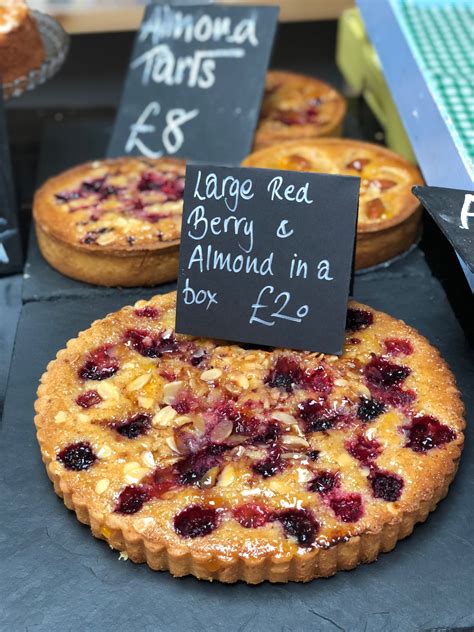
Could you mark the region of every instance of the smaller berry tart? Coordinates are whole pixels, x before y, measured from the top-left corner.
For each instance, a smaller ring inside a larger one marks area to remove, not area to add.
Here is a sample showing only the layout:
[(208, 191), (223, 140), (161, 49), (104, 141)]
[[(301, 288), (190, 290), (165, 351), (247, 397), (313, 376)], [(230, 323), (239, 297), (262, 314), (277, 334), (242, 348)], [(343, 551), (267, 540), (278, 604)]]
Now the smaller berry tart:
[(255, 137), (254, 148), (259, 149), (285, 141), (290, 140), (330, 136), (339, 136), (342, 131), (342, 125), (346, 110), (346, 101), (332, 86), (312, 77), (283, 71), (271, 71), (267, 74), (265, 90), (260, 117)]
[(246, 349), (238, 345), (175, 334), (175, 292), (131, 305), (97, 322), (68, 343), (43, 374), (35, 406), (37, 434), (44, 463), (57, 493), (91, 531), (136, 562), (147, 562), (154, 570), (169, 570), (175, 577), (190, 574), (207, 580), (259, 582), (307, 581), (375, 560), (380, 552), (389, 551), (433, 510), (446, 493), (456, 471), (463, 444), (463, 407), (451, 372), (434, 348), (412, 328), (385, 314), (351, 301), (348, 308), (344, 352), (340, 357), (281, 349)]
[(378, 145), (347, 139), (323, 139), (290, 141), (252, 153), (242, 162), (243, 166), (357, 176), (361, 178), (355, 264), (356, 269), (367, 268), (391, 259), (401, 254), (409, 248), (419, 235), (421, 219), (421, 209), (418, 201), (411, 192), (412, 186), (423, 183), (421, 174), (416, 167), (394, 152)]
[(129, 157), (96, 161), (78, 166), (48, 180), (34, 195), (33, 213), (40, 250), (50, 265), (65, 275), (84, 282), (108, 286), (147, 286), (174, 280), (177, 276), (185, 171), (185, 161), (169, 158), (151, 159)]

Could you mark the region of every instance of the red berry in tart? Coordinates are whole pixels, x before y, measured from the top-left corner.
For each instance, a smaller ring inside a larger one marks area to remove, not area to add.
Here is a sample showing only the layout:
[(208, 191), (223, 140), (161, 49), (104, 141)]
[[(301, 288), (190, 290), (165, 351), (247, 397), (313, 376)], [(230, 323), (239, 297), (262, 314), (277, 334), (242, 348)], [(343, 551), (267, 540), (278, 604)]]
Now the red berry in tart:
[(149, 491), (141, 486), (131, 485), (124, 488), (120, 494), (116, 505), (115, 510), (117, 513), (128, 514), (134, 514), (141, 510), (143, 506), (150, 498)]
[(360, 397), (359, 404), (357, 410), (357, 417), (362, 421), (367, 422), (371, 422), (383, 413), (385, 409), (385, 405), (381, 402), (373, 398), (369, 399), (365, 397)]
[(350, 493), (345, 495), (339, 495), (330, 499), (330, 505), (336, 516), (341, 520), (348, 523), (360, 520), (364, 513), (361, 495), (356, 493)]
[(426, 452), (432, 449), (453, 441), (456, 437), (455, 432), (450, 428), (431, 416), (423, 415), (415, 417), (410, 425), (404, 427), (407, 437), (407, 441), (406, 446), (417, 452)]
[(81, 471), (89, 469), (95, 462), (97, 458), (89, 442), (78, 442), (69, 445), (59, 452), (56, 459), (61, 462), (67, 470)]
[(174, 528), (177, 534), (185, 538), (192, 538), (205, 536), (213, 531), (218, 525), (218, 515), (217, 510), (211, 507), (205, 507), (196, 504), (188, 507), (175, 516), (174, 521)]
[(382, 499), (389, 502), (395, 502), (400, 498), (404, 483), (400, 477), (394, 474), (386, 472), (377, 471), (370, 479), (374, 497)]
[(346, 330), (350, 332), (356, 332), (365, 329), (370, 326), (373, 322), (373, 315), (371, 312), (364, 310), (352, 308), (347, 309), (346, 324)]
[(265, 506), (261, 504), (253, 502), (244, 504), (237, 507), (233, 510), (233, 517), (238, 521), (240, 525), (246, 528), (257, 528), (265, 525), (272, 515)]
[(302, 384), (304, 380), (304, 374), (296, 359), (289, 356), (280, 356), (277, 359), (273, 367), (265, 379), (265, 383), (272, 388), (278, 388), (283, 391), (290, 393), (296, 388)]
[(100, 381), (112, 377), (119, 369), (119, 363), (113, 355), (113, 346), (106, 344), (96, 349), (90, 353), (86, 361), (79, 371), (79, 376), (83, 379)]
[(310, 481), (308, 485), (308, 489), (313, 492), (316, 492), (322, 495), (326, 495), (334, 489), (339, 486), (339, 478), (337, 473), (327, 471), (323, 471), (318, 473), (316, 477)]
[(103, 401), (102, 398), (96, 390), (88, 390), (81, 394), (76, 398), (76, 403), (81, 407), (86, 409), (96, 405)]
[(148, 432), (151, 427), (151, 418), (149, 414), (145, 413), (137, 413), (119, 422), (115, 422), (111, 424), (115, 431), (120, 435), (129, 439), (134, 439)]
[(414, 351), (413, 345), (409, 340), (403, 339), (385, 339), (384, 343), (387, 353), (393, 356), (400, 355), (411, 355)]
[(302, 509), (291, 509), (280, 512), (277, 516), (278, 521), (282, 524), (284, 530), (287, 535), (295, 538), (299, 545), (305, 547), (310, 547), (314, 542), (319, 529), (319, 524), (308, 510)]
[(349, 453), (363, 464), (367, 465), (379, 455), (382, 451), (382, 445), (375, 439), (369, 439), (363, 435), (357, 435), (352, 441), (348, 442), (346, 446)]

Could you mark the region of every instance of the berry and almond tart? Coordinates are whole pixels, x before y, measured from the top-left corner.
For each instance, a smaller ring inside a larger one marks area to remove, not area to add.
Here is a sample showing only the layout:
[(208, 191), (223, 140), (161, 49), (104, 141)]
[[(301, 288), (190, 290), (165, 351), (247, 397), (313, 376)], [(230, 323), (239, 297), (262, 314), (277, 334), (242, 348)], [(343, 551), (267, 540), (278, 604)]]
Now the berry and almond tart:
[(35, 407), (37, 434), (44, 462), (57, 494), (95, 534), (136, 562), (147, 562), (152, 569), (224, 582), (307, 581), (375, 560), (380, 552), (389, 551), (437, 506), (455, 475), (463, 443), (463, 407), (452, 374), (435, 349), (413, 329), (390, 316), (354, 302), (349, 303), (345, 347), (342, 357), (280, 349), (266, 350), (174, 334), (176, 293), (170, 293), (127, 307), (96, 322), (60, 351), (42, 378)]
[(33, 206), (33, 211), (40, 250), (50, 265), (65, 275), (84, 282), (108, 286), (149, 286), (176, 279), (178, 265), (185, 171), (185, 161), (169, 158), (154, 159), (128, 157), (91, 162), (75, 167), (48, 180), (36, 193)]
[(35, 420), (44, 463), (57, 493), (98, 538), (102, 538), (136, 562), (147, 562), (153, 569), (225, 582), (306, 581), (375, 560), (381, 551), (389, 551), (437, 506), (455, 475), (463, 443), (463, 407), (452, 374), (435, 349), (413, 329), (383, 313), (351, 301), (348, 307), (344, 353), (341, 357), (282, 349), (262, 350), (174, 334), (176, 294), (170, 293), (127, 307), (96, 322), (67, 345), (48, 366), (39, 386)]
[(256, 150), (288, 140), (303, 139), (340, 135), (346, 110), (346, 102), (342, 95), (329, 85), (313, 77), (282, 71), (271, 71), (267, 73), (265, 91), (259, 121), (256, 132), (254, 144)]
[(394, 258), (408, 249), (418, 236), (421, 222), (421, 209), (418, 201), (411, 192), (411, 187), (424, 182), (418, 169), (401, 156), (379, 145), (347, 139), (328, 139), (290, 141), (252, 153), (243, 161), (242, 166), (356, 176), (361, 178), (355, 264), (356, 269), (366, 268)]

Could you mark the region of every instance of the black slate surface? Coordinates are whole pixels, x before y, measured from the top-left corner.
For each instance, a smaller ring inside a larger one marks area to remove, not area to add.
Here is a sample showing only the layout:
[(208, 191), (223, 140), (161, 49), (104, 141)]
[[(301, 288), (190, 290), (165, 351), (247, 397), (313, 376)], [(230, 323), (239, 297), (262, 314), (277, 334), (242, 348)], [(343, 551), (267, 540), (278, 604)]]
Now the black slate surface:
[[(70, 337), (89, 325), (91, 321), (137, 298), (123, 293), (87, 300), (60, 299), (25, 304), (19, 327), (0, 440), (0, 460), (4, 470), (0, 485), (1, 508), (0, 558), (3, 566), (0, 581), (3, 616), (2, 630), (180, 630), (213, 632), (218, 630), (266, 632), (312, 630), (327, 632), (346, 630), (362, 632), (430, 630), (436, 628), (465, 628), (474, 625), (472, 602), (472, 539), (474, 476), (472, 441), (473, 429), (468, 427), (468, 438), (459, 473), (447, 497), (433, 515), (391, 553), (382, 555), (376, 563), (307, 584), (272, 585), (267, 583), (258, 586), (209, 584), (190, 577), (178, 580), (165, 573), (154, 573), (145, 566), (118, 560), (118, 553), (91, 536), (54, 494), (41, 462), (33, 425), (33, 404), (38, 381), (48, 362)], [(471, 421), (474, 413), (473, 370), (470, 349), (438, 282), (427, 273), (356, 278), (355, 297), (413, 324), (437, 346), (456, 374)]]

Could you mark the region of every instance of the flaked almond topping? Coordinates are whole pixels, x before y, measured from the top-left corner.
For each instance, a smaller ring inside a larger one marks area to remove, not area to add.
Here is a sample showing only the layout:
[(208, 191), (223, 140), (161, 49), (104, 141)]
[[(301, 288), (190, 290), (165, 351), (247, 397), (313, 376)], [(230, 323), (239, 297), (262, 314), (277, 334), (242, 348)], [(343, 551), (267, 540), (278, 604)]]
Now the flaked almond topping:
[(174, 453), (178, 454), (180, 453), (176, 444), (174, 437), (170, 436), (166, 438), (166, 442), (168, 446)]
[(365, 433), (364, 433), (367, 438), (367, 439), (371, 440), (375, 438), (377, 434), (377, 428), (375, 427), (371, 427), (367, 429)]
[(225, 418), (217, 424), (212, 430), (210, 434), (210, 438), (211, 442), (219, 443), (223, 441), (228, 438), (231, 434), (233, 430), (233, 423), (229, 418)]
[(88, 415), (84, 413), (78, 413), (76, 417), (79, 422), (84, 423), (88, 421), (89, 419)]
[(301, 453), (293, 452), (285, 452), (281, 454), (281, 458), (284, 459), (292, 460), (295, 459), (299, 459), (303, 458), (303, 455)]
[(110, 457), (113, 453), (112, 449), (107, 445), (103, 445), (98, 449), (96, 453), (99, 458), (102, 459)]
[(217, 485), (220, 487), (226, 487), (230, 485), (234, 481), (236, 476), (235, 474), (235, 470), (233, 466), (228, 464), (224, 468), (221, 473), (218, 480)]
[(270, 489), (278, 493), (282, 493), (283, 494), (287, 492), (287, 484), (282, 481), (275, 480), (271, 480), (268, 485)]
[(138, 483), (142, 478), (148, 474), (148, 468), (140, 467), (131, 470), (126, 473), (124, 477), (126, 481), (131, 484)]
[(370, 399), (371, 397), (371, 393), (369, 389), (369, 388), (362, 384), (359, 384), (358, 387), (358, 391), (367, 398)]
[(338, 378), (334, 380), (334, 384), (337, 386), (341, 386), (341, 387), (349, 385), (348, 384), (348, 383), (345, 379), (339, 378)]
[(249, 436), (240, 434), (231, 434), (225, 441), (226, 445), (235, 446), (239, 445), (243, 443), (248, 440)]
[(127, 385), (126, 390), (130, 392), (135, 391), (140, 389), (148, 383), (151, 377), (149, 373), (146, 373), (139, 376), (130, 383)]
[(228, 379), (232, 382), (236, 384), (238, 386), (243, 390), (245, 390), (249, 388), (249, 382), (247, 378), (243, 373), (239, 372), (233, 372), (228, 375)]
[(204, 381), (214, 381), (221, 377), (222, 373), (223, 372), (219, 369), (215, 368), (204, 371), (200, 376), (200, 379)]
[(141, 456), (141, 459), (144, 464), (145, 465), (152, 468), (156, 466), (155, 460), (151, 451), (147, 450), (148, 451), (143, 452)]
[(303, 437), (298, 436), (288, 434), (290, 435), (283, 435), (281, 439), (282, 444), (286, 446), (293, 447), (309, 447), (308, 441)]
[(173, 336), (174, 332), (173, 328), (169, 327), (162, 333), (161, 338), (163, 339), (167, 339)]
[(123, 467), (123, 471), (125, 474), (138, 468), (140, 468), (140, 464), (137, 462), (133, 461), (131, 462), (127, 462)]
[(100, 495), (101, 494), (105, 492), (108, 488), (110, 483), (109, 479), (105, 478), (103, 478), (98, 481), (95, 487), (95, 492)]
[(276, 412), (272, 413), (272, 418), (287, 425), (291, 425), (296, 424), (296, 418), (290, 414), (282, 411), (274, 411)]
[(193, 420), (193, 425), (195, 430), (197, 434), (202, 435), (205, 433), (206, 427), (206, 423), (204, 418), (200, 416), (196, 416)]
[(127, 362), (122, 365), (122, 369), (126, 370), (131, 369), (132, 369), (136, 368), (136, 364), (133, 362)]
[(55, 423), (60, 424), (65, 422), (67, 418), (67, 416), (65, 412), (64, 411), (60, 411), (55, 415), (54, 419)]
[(220, 468), (216, 466), (208, 470), (199, 483), (199, 487), (204, 488), (209, 488), (214, 486), (216, 481), (217, 476)]
[(109, 399), (115, 401), (120, 398), (120, 391), (118, 387), (111, 383), (107, 381), (102, 381), (97, 384), (96, 389), (100, 396), (105, 400)]
[(151, 423), (155, 426), (166, 426), (170, 425), (172, 421), (177, 415), (176, 411), (170, 406), (166, 406), (158, 411), (154, 416)]
[(152, 407), (154, 402), (153, 398), (140, 396), (137, 399), (138, 403), (142, 408), (149, 409)]
[(175, 417), (173, 421), (173, 425), (177, 427), (182, 426), (186, 424), (190, 424), (193, 421), (191, 417), (184, 415), (180, 415), (182, 416)]
[(298, 482), (301, 483), (305, 483), (310, 481), (314, 476), (314, 472), (305, 468), (299, 467), (297, 469)]
[(102, 233), (96, 240), (96, 243), (100, 245), (107, 245), (111, 243), (115, 240), (115, 234), (112, 232)]
[(163, 402), (166, 404), (174, 404), (175, 398), (179, 391), (183, 388), (184, 382), (182, 381), (175, 381), (167, 384), (163, 387)]

